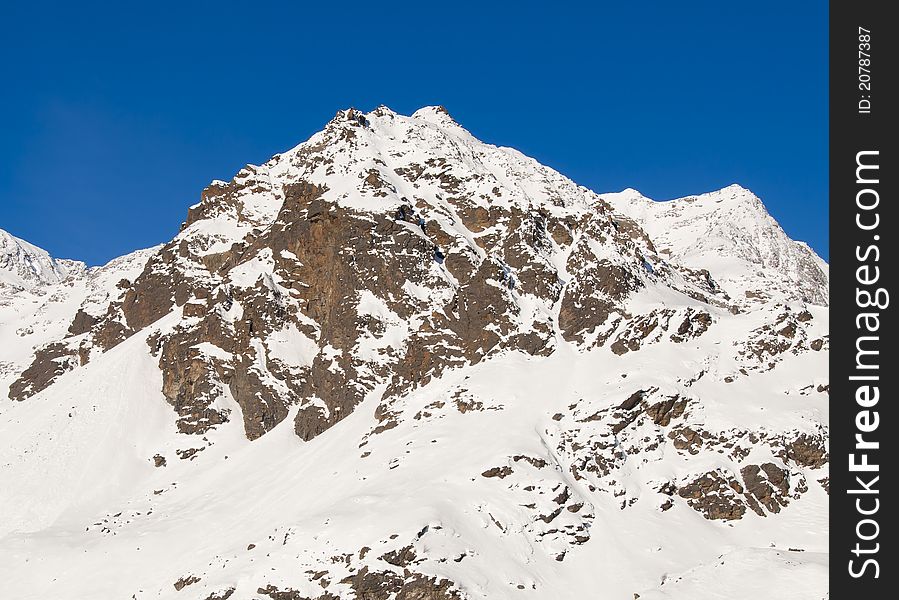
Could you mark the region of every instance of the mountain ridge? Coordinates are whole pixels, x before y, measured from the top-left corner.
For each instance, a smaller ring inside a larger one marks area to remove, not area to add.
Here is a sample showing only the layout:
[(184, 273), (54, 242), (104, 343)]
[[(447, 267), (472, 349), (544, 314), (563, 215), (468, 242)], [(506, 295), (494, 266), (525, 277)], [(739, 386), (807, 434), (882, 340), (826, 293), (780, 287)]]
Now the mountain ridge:
[[(645, 197), (635, 190), (605, 195), (617, 209), (637, 220), (650, 230), (650, 236), (673, 249), (672, 258), (691, 266), (722, 271), (714, 261), (729, 258), (740, 260), (747, 264), (731, 276), (738, 284), (750, 281), (761, 289), (775, 289), (786, 298), (802, 300), (820, 305), (828, 305), (827, 263), (806, 244), (790, 239), (766, 209), (760, 198), (736, 183), (722, 189), (698, 195), (659, 202)], [(676, 233), (688, 227), (694, 228), (679, 240)], [(759, 291), (742, 289), (737, 292)]]
[(53, 258), (44, 250), (1, 229), (0, 230), (0, 285), (16, 288), (27, 288), (47, 284), (58, 283), (70, 276), (76, 276), (86, 270), (86, 265), (81, 261)]

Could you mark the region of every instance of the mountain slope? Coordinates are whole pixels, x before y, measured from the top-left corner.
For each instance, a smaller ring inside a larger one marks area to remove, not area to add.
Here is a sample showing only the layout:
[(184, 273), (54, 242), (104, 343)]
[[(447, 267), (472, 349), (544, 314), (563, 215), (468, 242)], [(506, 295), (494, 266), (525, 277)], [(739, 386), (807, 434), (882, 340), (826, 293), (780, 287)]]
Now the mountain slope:
[[(758, 204), (743, 236), (709, 246), (690, 236), (708, 237), (718, 197), (689, 202), (690, 210), (656, 209), (637, 196), (595, 194), (520, 153), (479, 142), (437, 106), (404, 117), (382, 107), (368, 114), (347, 109), (304, 144), (207, 188), (173, 241), (104, 267), (65, 302), (70, 322), (9, 366), (9, 401), (0, 405), (0, 435), (12, 441), (0, 453), (1, 575), (15, 597), (254, 598), (629, 598), (691, 595), (714, 582), (742, 598), (741, 579), (768, 565), (782, 573), (817, 573), (826, 549), (827, 458), (827, 310), (813, 293), (827, 269), (804, 269), (799, 252)], [(783, 597), (822, 598), (825, 590), (811, 586), (787, 590)], [(1, 333), (35, 318), (19, 308)], [(752, 269), (756, 257), (770, 268), (760, 276)], [(31, 301), (25, 289), (15, 296), (16, 307)], [(711, 566), (727, 551), (724, 570)], [(726, 188), (717, 196), (745, 195)]]
[[(7, 254), (9, 258), (0, 269), (0, 281), (7, 281), (6, 285), (0, 282), (0, 396), (7, 397), (10, 384), (18, 378), (34, 359), (35, 353), (42, 350), (52, 355), (57, 342), (65, 337), (71, 330), (81, 328), (105, 310), (110, 300), (120, 292), (116, 286), (121, 280), (136, 277), (144, 267), (147, 259), (156, 249), (141, 250), (113, 260), (104, 266), (87, 268), (83, 263), (52, 258), (47, 252), (23, 241), (8, 236), (16, 241), (16, 252)], [(46, 374), (63, 372), (75, 364), (56, 363), (51, 365)], [(12, 256), (22, 258), (21, 249), (28, 249), (28, 259), (12, 260)], [(31, 274), (25, 278), (20, 274), (24, 271)]]

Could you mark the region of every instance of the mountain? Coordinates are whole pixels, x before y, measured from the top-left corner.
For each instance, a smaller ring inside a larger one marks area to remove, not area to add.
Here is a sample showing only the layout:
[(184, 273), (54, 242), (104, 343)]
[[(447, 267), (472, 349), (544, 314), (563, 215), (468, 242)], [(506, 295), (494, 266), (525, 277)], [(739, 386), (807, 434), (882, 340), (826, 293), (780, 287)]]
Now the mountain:
[(15, 598), (379, 599), (755, 597), (761, 588), (780, 598), (825, 598), (827, 552), (827, 266), (809, 248), (790, 240), (749, 191), (736, 188), (658, 204), (632, 191), (598, 195), (514, 150), (480, 143), (441, 107), (425, 107), (408, 118), (381, 107), (369, 113), (345, 109), (307, 142), (206, 188), (172, 241), (63, 280), (17, 290), (0, 313), (6, 400), (0, 407), (0, 557), (0, 577)]
[(54, 259), (44, 250), (11, 235), (0, 228), (0, 288), (28, 289), (37, 286), (61, 282), (70, 276), (79, 274), (85, 267), (83, 262)]
[(738, 185), (732, 185), (719, 191), (663, 202), (652, 201), (633, 189), (604, 196), (616, 209), (636, 220), (658, 246), (661, 253), (681, 264), (714, 272), (719, 283), (729, 291), (736, 302), (765, 302), (773, 296), (779, 301), (802, 301), (820, 305), (828, 305), (828, 266), (807, 244), (791, 240), (766, 210), (760, 199), (748, 190)]

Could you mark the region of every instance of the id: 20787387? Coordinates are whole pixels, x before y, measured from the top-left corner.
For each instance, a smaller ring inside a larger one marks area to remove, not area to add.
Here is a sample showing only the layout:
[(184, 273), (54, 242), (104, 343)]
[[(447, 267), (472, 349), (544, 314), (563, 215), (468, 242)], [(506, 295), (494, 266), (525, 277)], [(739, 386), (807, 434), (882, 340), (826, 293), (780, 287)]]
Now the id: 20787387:
[(871, 92), (872, 86), (871, 65), (872, 57), (871, 30), (858, 26), (858, 88), (860, 92), (860, 98), (858, 104), (858, 114), (870, 114), (872, 105), (872, 96)]

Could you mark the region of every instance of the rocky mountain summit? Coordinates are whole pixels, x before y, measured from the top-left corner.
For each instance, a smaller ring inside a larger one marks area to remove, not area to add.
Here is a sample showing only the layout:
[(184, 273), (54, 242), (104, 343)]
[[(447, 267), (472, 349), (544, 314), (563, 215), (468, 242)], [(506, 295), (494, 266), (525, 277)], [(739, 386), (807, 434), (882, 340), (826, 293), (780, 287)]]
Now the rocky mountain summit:
[(702, 582), (739, 581), (754, 569), (770, 571), (784, 598), (821, 598), (827, 535), (827, 265), (806, 245), (790, 240), (750, 191), (737, 187), (657, 204), (632, 190), (598, 195), (516, 151), (479, 142), (440, 107), (425, 107), (408, 118), (381, 107), (369, 113), (345, 109), (309, 140), (259, 166), (247, 165), (230, 180), (210, 183), (172, 241), (93, 269), (53, 260), (46, 252), (4, 234), (0, 270), (10, 283), (0, 303), (0, 387), (10, 399), (0, 405), (0, 434), (10, 443), (0, 451), (0, 573), (19, 597), (250, 598), (272, 599), (653, 598), (686, 597)]

